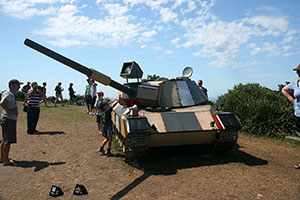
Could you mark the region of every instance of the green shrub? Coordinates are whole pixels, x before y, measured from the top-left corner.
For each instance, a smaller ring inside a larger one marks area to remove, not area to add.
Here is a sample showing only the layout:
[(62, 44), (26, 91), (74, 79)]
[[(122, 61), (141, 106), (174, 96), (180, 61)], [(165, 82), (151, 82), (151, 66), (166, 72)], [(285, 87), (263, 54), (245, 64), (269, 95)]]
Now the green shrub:
[(250, 83), (246, 84), (241, 84), (235, 85), (233, 89), (228, 91), (228, 93), (218, 97), (217, 104), (223, 104), (222, 111), (228, 111), (232, 112), (237, 115), (242, 125), (242, 131), (253, 134), (259, 135), (263, 135), (273, 137), (279, 137), (288, 134), (294, 134), (295, 130), (293, 109), (293, 105), (289, 102), (286, 99), (281, 93), (281, 90), (276, 91), (263, 87), (256, 83)]
[(25, 96), (23, 92), (18, 91), (18, 92), (15, 93), (15, 99), (18, 101), (24, 101), (25, 100)]

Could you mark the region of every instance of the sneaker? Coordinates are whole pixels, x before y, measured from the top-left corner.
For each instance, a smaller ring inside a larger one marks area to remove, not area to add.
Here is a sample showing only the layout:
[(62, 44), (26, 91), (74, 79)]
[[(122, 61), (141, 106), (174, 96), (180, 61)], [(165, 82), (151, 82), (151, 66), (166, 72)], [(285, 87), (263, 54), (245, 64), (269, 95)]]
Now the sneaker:
[(107, 150), (105, 153), (105, 155), (109, 157), (113, 155), (110, 151), (111, 150)]
[(87, 111), (86, 114), (89, 114), (89, 111)]
[(104, 147), (100, 147), (98, 150), (100, 153), (105, 154), (105, 152), (103, 148)]

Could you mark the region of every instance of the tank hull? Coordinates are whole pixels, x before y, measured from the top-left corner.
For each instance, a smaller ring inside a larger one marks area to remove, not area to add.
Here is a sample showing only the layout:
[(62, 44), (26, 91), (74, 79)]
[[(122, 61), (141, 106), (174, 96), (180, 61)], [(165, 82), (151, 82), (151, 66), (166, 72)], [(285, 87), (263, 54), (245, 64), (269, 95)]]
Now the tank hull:
[(174, 109), (167, 111), (157, 111), (142, 109), (139, 110), (137, 115), (131, 116), (128, 108), (118, 104), (113, 111), (113, 117), (114, 129), (120, 143), (123, 147), (123, 151), (130, 157), (143, 156), (147, 154), (148, 147), (149, 148), (179, 146), (196, 145), (211, 145), (216, 151), (226, 151), (232, 149), (236, 143), (238, 138), (238, 132), (240, 125), (235, 116), (231, 113), (215, 113), (210, 105), (204, 105), (182, 108)]
[(148, 146), (151, 147), (155, 147), (176, 146), (196, 145), (203, 144), (212, 144), (215, 139), (215, 137), (216, 131), (199, 131), (197, 132), (179, 132), (175, 133), (155, 134), (151, 134), (149, 137), (149, 142)]

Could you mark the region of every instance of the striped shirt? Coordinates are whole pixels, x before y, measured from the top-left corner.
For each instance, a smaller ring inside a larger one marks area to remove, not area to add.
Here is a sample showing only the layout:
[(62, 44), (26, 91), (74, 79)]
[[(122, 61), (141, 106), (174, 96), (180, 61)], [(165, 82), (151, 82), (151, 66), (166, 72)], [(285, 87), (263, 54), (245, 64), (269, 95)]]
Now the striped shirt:
[(32, 90), (31, 88), (28, 92), (27, 103), (29, 107), (39, 107), (40, 97), (41, 99), (39, 92), (36, 90), (35, 89), (31, 95), (30, 94)]

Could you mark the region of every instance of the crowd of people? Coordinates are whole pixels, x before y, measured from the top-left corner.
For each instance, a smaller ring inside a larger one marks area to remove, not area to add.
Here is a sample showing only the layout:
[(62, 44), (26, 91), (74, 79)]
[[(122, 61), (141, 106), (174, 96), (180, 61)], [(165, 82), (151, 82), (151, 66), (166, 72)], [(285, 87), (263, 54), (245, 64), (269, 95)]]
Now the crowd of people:
[[(0, 163), (3, 163), (3, 166), (14, 165), (13, 159), (9, 158), (9, 153), (11, 144), (15, 144), (17, 142), (16, 131), (16, 126), (18, 114), (18, 109), (14, 94), (19, 91), (20, 88), (23, 83), (15, 79), (11, 79), (8, 84), (8, 90), (2, 93), (0, 104), (3, 109), (1, 116), (2, 135)], [(90, 114), (96, 115), (96, 120), (99, 134), (100, 132), (105, 138), (98, 151), (110, 157), (112, 155), (110, 150), (112, 139), (112, 125), (111, 115), (112, 107), (116, 105), (117, 101), (111, 102), (104, 100), (104, 93), (101, 91), (97, 92), (97, 85), (94, 80), (88, 78), (88, 85), (86, 86), (85, 97), (86, 104), (88, 109), (87, 113)], [(47, 84), (45, 81), (40, 87), (36, 82), (27, 82), (27, 84), (22, 87), (21, 91), (24, 95), (25, 99), (23, 103), (24, 106), (23, 111), (27, 113), (27, 134), (39, 134), (39, 132), (36, 128), (39, 120), (40, 112), (40, 106), (43, 102), (46, 108), (48, 105), (46, 92), (46, 88)], [(63, 90), (61, 81), (58, 83), (54, 90), (55, 92), (55, 99), (54, 106), (56, 107), (60, 99), (61, 107), (65, 107), (62, 92)], [(73, 105), (76, 99), (75, 92), (73, 88), (73, 83), (70, 83), (68, 89), (70, 98), (69, 99), (69, 104)], [(103, 150), (107, 143), (107, 150)]]

